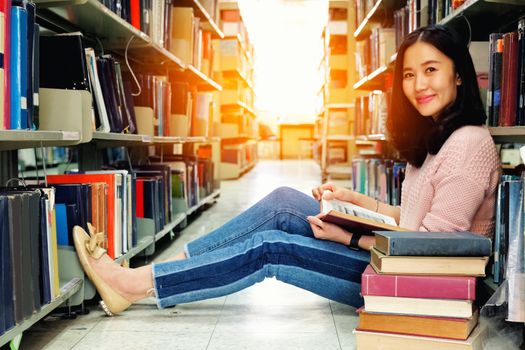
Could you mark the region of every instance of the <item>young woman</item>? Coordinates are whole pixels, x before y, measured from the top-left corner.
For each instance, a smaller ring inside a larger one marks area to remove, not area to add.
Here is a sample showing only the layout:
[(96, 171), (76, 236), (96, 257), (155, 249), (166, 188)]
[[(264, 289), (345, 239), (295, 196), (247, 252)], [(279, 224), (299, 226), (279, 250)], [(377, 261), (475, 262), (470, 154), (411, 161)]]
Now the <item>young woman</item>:
[(150, 295), (156, 296), (159, 308), (230, 294), (269, 277), (303, 288), (330, 299), (357, 307), (361, 305), (360, 286), (361, 274), (369, 261), (369, 250), (375, 238), (367, 236), (360, 237), (339, 227), (322, 221), (318, 202), (324, 196), (354, 203), (366, 208), (394, 217), (401, 227), (417, 231), (472, 231), (491, 237), (494, 225), (495, 192), (500, 175), (500, 162), (492, 139), (484, 123), (486, 118), (481, 101), (474, 68), (468, 49), (452, 32), (442, 27), (424, 27), (408, 35), (399, 49), (396, 61), (391, 109), (387, 123), (390, 140), (408, 162), (400, 207), (390, 206), (367, 196), (328, 184), (313, 189), (313, 198), (289, 188), (279, 188), (247, 210), (212, 232), (188, 244), (184, 252), (173, 260), (132, 269), (125, 269), (114, 263), (99, 246), (100, 235), (89, 235), (77, 226), (74, 231), (75, 245), (82, 265), (103, 299), (101, 303), (108, 314), (121, 312), (131, 304)]

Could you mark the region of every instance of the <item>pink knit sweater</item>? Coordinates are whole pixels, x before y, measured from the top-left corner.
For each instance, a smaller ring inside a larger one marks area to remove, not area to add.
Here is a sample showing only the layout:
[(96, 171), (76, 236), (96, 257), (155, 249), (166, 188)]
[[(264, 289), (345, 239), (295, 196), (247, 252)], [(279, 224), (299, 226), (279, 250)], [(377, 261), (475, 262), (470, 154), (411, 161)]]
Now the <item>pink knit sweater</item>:
[(454, 132), (444, 144), (437, 155), (428, 155), (424, 163), (419, 169), (408, 164), (402, 188), (400, 226), (414, 231), (472, 231), (492, 238), (494, 228), (495, 208), (495, 196), (501, 173), (500, 161), (492, 138), (487, 128), (483, 126), (464, 126)]

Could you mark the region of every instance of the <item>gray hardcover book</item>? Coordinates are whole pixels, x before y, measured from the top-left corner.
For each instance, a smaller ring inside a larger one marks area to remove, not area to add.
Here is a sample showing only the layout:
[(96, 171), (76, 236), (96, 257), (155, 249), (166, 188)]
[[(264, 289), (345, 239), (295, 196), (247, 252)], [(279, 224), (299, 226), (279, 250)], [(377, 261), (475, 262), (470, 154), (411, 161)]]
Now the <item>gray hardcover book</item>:
[(374, 231), (376, 239), (376, 248), (386, 255), (395, 256), (490, 256), (492, 247), (491, 240), (478, 234), (470, 232), (405, 232), (383, 231)]

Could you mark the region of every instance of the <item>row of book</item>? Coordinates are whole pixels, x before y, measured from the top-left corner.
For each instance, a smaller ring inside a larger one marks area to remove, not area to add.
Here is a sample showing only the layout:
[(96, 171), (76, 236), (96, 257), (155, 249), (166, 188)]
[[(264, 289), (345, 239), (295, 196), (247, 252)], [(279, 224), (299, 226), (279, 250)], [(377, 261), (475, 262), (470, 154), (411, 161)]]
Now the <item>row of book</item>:
[(356, 58), (355, 62), (356, 66), (356, 73), (357, 79), (362, 79), (379, 68), (388, 66), (392, 55), (396, 52), (395, 39), (395, 33), (394, 28), (382, 28), (378, 26), (372, 28), (370, 36), (364, 40), (358, 41), (356, 43)]
[(468, 232), (387, 232), (375, 231), (376, 242), (371, 252), (371, 262), (362, 275), (361, 292), (364, 299), (364, 308), (359, 310), (359, 325), (354, 331), (357, 342), (357, 349), (481, 349), (487, 328), (478, 324), (479, 313), (476, 304), (476, 277), (485, 276), (485, 269), (492, 247), (490, 239)]
[(402, 185), (405, 175), (406, 163), (389, 159), (384, 159), (372, 158), (368, 159), (357, 157), (352, 158), (352, 182), (353, 190), (372, 197), (384, 203), (396, 206), (401, 204)]
[(55, 192), (53, 188), (36, 187), (30, 188), (1, 188), (0, 194), (0, 335), (27, 319), (40, 310), (43, 305), (47, 304), (60, 295), (57, 250), (55, 207)]
[(411, 32), (420, 27), (430, 25), (434, 25), (438, 23), (443, 19), (454, 12), (459, 7), (464, 3), (464, 0), (407, 0), (405, 6), (394, 12), (395, 43), (397, 49), (406, 35)]
[(377, 90), (373, 90), (366, 96), (362, 96), (355, 98), (354, 102), (355, 108), (355, 121), (354, 134), (355, 136), (375, 134), (379, 134), (386, 135), (386, 119), (388, 115), (390, 95), (390, 93)]
[[(195, 16), (193, 8), (189, 7), (177, 7), (172, 0), (162, 0), (158, 1), (148, 0), (127, 0), (123, 1), (103, 0), (102, 4), (136, 28), (149, 36), (154, 43), (170, 51), (186, 63), (191, 64), (208, 75), (211, 71), (211, 32), (200, 30), (200, 18)], [(217, 6), (217, 0), (206, 0), (200, 2), (212, 20), (216, 20)]]
[(518, 23), (518, 28), (514, 31), (506, 33), (491, 33), (489, 39), (490, 48), (489, 57), (489, 67), (487, 99), (487, 104), (488, 126), (508, 126), (525, 125), (525, 104), (524, 100), (525, 94), (525, 18), (521, 18)]
[(505, 280), (509, 279), (511, 275), (525, 272), (525, 259), (523, 231), (524, 231), (525, 215), (524, 202), (525, 198), (523, 193), (524, 181), (523, 177), (512, 175), (503, 175), (498, 187), (496, 206), (496, 222), (494, 240), (494, 252), (492, 264), (492, 273), (494, 282), (500, 284)]
[(76, 225), (88, 230), (87, 223), (90, 222), (98, 232), (104, 232), (105, 239), (103, 244), (111, 258), (117, 258), (137, 245), (140, 233), (137, 228), (138, 220), (147, 219), (152, 220), (154, 232), (160, 232), (165, 225), (173, 221), (178, 213), (186, 213), (189, 208), (197, 205), (203, 197), (211, 194), (214, 190), (213, 173), (213, 164), (210, 160), (187, 156), (165, 157), (165, 162), (161, 164), (159, 159), (151, 159), (154, 163), (150, 165), (134, 166), (130, 169), (92, 171), (59, 175), (47, 175), (46, 180), (56, 189), (57, 240), (59, 245), (72, 246), (72, 228)]
[[(210, 93), (191, 91), (188, 83), (176, 81), (173, 77), (140, 73), (140, 87), (132, 84), (133, 78), (129, 71), (112, 55), (96, 55), (94, 49), (87, 46), (81, 33), (39, 36), (39, 26), (34, 23), (34, 3), (26, 1), (12, 3), (19, 6), (9, 6), (11, 1), (3, 1), (1, 5), (9, 8), (13, 15), (0, 27), (0, 31), (11, 34), (0, 36), (8, 40), (1, 40), (5, 47), (0, 76), (5, 84), (1, 84), (1, 129), (49, 129), (67, 129), (70, 124), (59, 121), (56, 111), (61, 109), (54, 105), (76, 105), (83, 119), (88, 118), (92, 131), (136, 133), (140, 131), (145, 134), (164, 136), (211, 136), (212, 97)], [(82, 96), (82, 104), (73, 103), (77, 93)], [(85, 104), (89, 106), (91, 113), (82, 113)], [(39, 104), (46, 107), (39, 119)], [(8, 10), (0, 7), (0, 17)], [(133, 97), (134, 90), (140, 90), (139, 96)], [(75, 121), (76, 127), (84, 121)], [(76, 90), (74, 94), (63, 90)], [(195, 127), (191, 127), (193, 116)], [(40, 88), (44, 92), (39, 95)], [(80, 131), (88, 134), (87, 130)]]

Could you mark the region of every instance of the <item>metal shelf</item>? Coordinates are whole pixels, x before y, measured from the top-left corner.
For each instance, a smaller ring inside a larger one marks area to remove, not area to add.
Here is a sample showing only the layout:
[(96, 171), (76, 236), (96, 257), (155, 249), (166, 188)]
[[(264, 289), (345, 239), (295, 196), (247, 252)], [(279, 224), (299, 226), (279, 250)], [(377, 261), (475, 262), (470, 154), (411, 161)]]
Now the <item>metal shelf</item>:
[(9, 330), (0, 336), (0, 347), (9, 342), (14, 338), (29, 328), (59, 306), (73, 295), (79, 291), (83, 284), (83, 280), (79, 278), (74, 278), (61, 287), (61, 295), (48, 304), (42, 306), (39, 312), (36, 313), (29, 318), (25, 320), (20, 324)]
[(225, 104), (221, 105), (221, 112), (224, 113), (230, 114), (234, 114), (237, 112), (246, 112), (254, 117), (256, 117), (256, 115), (255, 110), (249, 107), (244, 103), (240, 101), (236, 101), (238, 102), (234, 104)]
[[(472, 32), (472, 40), (480, 40), (487, 41), (490, 33), (495, 32), (504, 32), (516, 29), (515, 24), (520, 16), (525, 13), (523, 6), (524, 2), (521, 0), (468, 0), (446, 17), (441, 20), (439, 24), (453, 27), (461, 34), (469, 37)], [(510, 27), (503, 29), (502, 25), (506, 25)]]
[(192, 143), (203, 143), (220, 142), (220, 137), (215, 137), (193, 136), (187, 137), (165, 136), (153, 136), (153, 142), (157, 144), (157, 143), (162, 144), (169, 144)]
[(184, 213), (179, 213), (181, 214), (177, 214), (176, 218), (171, 222), (169, 224), (165, 225), (165, 227), (155, 235), (155, 242), (159, 240), (174, 229), (177, 225), (186, 219), (186, 214)]
[(513, 143), (511, 142), (521, 143), (525, 143), (525, 126), (514, 126), (510, 127), (488, 127), (490, 133), (493, 137), (496, 142), (506, 142)]
[(212, 194), (200, 200), (198, 204), (188, 209), (186, 213), (189, 216), (200, 208), (205, 205), (213, 202), (220, 194), (220, 190), (215, 190)]
[(92, 141), (96, 143), (97, 147), (101, 148), (108, 147), (113, 147), (128, 146), (149, 144), (152, 143), (153, 139), (150, 135), (135, 134), (113, 133), (98, 132), (94, 132)]
[(0, 150), (13, 150), (17, 149), (56, 146), (65, 146), (78, 144), (80, 141), (80, 136), (79, 132), (73, 131), (56, 131), (34, 130), (0, 130)]

